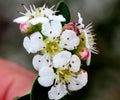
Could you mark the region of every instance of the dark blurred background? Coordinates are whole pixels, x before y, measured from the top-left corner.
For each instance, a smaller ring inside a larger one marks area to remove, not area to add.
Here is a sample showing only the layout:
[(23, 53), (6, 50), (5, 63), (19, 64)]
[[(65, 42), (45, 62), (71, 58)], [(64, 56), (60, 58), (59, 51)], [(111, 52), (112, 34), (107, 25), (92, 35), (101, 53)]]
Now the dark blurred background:
[[(120, 0), (65, 0), (65, 2), (69, 7), (71, 12), (72, 18), (71, 22), (72, 21), (77, 22), (78, 17), (77, 16), (77, 12), (80, 12), (84, 20), (85, 25), (89, 24), (91, 21), (94, 22), (94, 26), (95, 32), (97, 36), (97, 42), (100, 50), (100, 54), (98, 55), (92, 55), (92, 59), (91, 64), (89, 67), (84, 67), (88, 72), (89, 76), (89, 80), (87, 86), (83, 88), (83, 89), (76, 93), (72, 93), (75, 94), (70, 98), (77, 100), (120, 100), (120, 43)], [(24, 12), (24, 10), (22, 6), (21, 7), (21, 3), (25, 3), (27, 5), (31, 2), (35, 4), (37, 6), (42, 6), (46, 1), (48, 2), (48, 6), (50, 7), (58, 2), (60, 0), (0, 0), (0, 58), (4, 58), (22, 65), (31, 70), (34, 71), (32, 67), (32, 63), (31, 63), (33, 55), (29, 55), (22, 46), (24, 35), (22, 35), (17, 24), (13, 23), (12, 20), (17, 17), (20, 16), (17, 12), (18, 10)]]

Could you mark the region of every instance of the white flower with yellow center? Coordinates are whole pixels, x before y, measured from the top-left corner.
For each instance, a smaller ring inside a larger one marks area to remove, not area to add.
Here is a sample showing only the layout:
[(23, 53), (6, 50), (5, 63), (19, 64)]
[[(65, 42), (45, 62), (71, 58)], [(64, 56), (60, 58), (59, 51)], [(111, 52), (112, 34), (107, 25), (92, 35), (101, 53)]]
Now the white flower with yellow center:
[(48, 93), (48, 97), (53, 100), (53, 99), (57, 100), (60, 99), (69, 93), (69, 91), (75, 91), (79, 90), (86, 85), (87, 81), (87, 73), (80, 69), (81, 63), (81, 62), (78, 56), (70, 54), (72, 53), (67, 51), (63, 51), (59, 53), (58, 53), (54, 56), (52, 60), (50, 60), (49, 56), (45, 55), (44, 56), (38, 55), (36, 55), (33, 59), (33, 65), (35, 68), (35, 69), (39, 71), (39, 76), (38, 81), (41, 85), (45, 87), (49, 87), (49, 86), (53, 85)]
[(81, 34), (84, 34), (85, 40), (85, 45), (87, 49), (88, 47), (89, 52), (89, 56), (87, 60), (87, 65), (90, 65), (91, 56), (91, 52), (95, 54), (98, 54), (98, 51), (96, 47), (94, 46), (96, 45), (94, 37), (95, 37), (95, 34), (92, 33), (93, 29), (92, 31), (92, 23), (88, 24), (85, 28), (83, 23), (83, 19), (80, 14), (79, 12), (78, 14), (78, 19), (79, 17), (78, 24), (80, 25), (77, 26)]
[(39, 23), (45, 23), (49, 21), (50, 20), (55, 20), (60, 22), (64, 22), (65, 20), (65, 18), (61, 15), (55, 15), (56, 11), (51, 10), (54, 8), (52, 6), (50, 9), (45, 6), (45, 5), (42, 7), (36, 8), (35, 5), (31, 5), (30, 4), (29, 9), (23, 4), (23, 6), (26, 11), (25, 13), (21, 12), (18, 12), (24, 16), (22, 16), (17, 18), (12, 21), (15, 22), (19, 24), (25, 23), (28, 22), (33, 25), (35, 25)]
[(24, 48), (29, 52), (27, 53), (38, 53), (36, 52), (41, 51), (42, 54), (50, 54), (48, 55), (53, 56), (60, 51), (64, 49), (71, 50), (75, 49), (79, 44), (80, 42), (79, 36), (78, 38), (76, 34), (74, 31), (70, 30), (66, 30), (62, 32), (62, 26), (60, 22), (58, 21), (50, 21), (46, 23), (42, 25), (42, 33), (38, 32), (33, 33), (33, 34), (29, 36), (31, 37), (26, 36), (24, 39), (23, 44)]

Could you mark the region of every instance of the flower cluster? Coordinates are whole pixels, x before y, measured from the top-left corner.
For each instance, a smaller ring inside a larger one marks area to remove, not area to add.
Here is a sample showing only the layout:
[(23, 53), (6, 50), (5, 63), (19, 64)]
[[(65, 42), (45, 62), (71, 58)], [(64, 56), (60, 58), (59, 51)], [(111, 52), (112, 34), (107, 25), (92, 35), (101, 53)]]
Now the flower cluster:
[(67, 20), (62, 16), (64, 15), (58, 15), (54, 14), (58, 11), (53, 11), (53, 7), (49, 8), (45, 5), (42, 7), (36, 8), (35, 5), (30, 5), (29, 10), (24, 4), (23, 6), (27, 12), (24, 13), (22, 12), (18, 12), (24, 16), (20, 17), (19, 17), (14, 20), (14, 22), (19, 23), (21, 32), (27, 35), (24, 39), (23, 41), (23, 45), (27, 52), (35, 54), (35, 55), (32, 62), (33, 63), (33, 67), (38, 71), (39, 76), (38, 80), (39, 84), (43, 86), (43, 87), (47, 87), (51, 86), (51, 88), (48, 92), (48, 95), (49, 99), (53, 99), (57, 100), (60, 99), (71, 92), (71, 91), (75, 91), (79, 90), (87, 84), (88, 76), (86, 71), (82, 69), (81, 68), (82, 62), (86, 60), (88, 66), (90, 64), (91, 54), (91, 52), (97, 54), (98, 52), (97, 48), (95, 46), (96, 44), (94, 40), (94, 36), (95, 36), (92, 32), (92, 24), (90, 24), (85, 27), (84, 28), (83, 20), (79, 12), (78, 15), (78, 22), (76, 23), (71, 22), (64, 25), (61, 23)]

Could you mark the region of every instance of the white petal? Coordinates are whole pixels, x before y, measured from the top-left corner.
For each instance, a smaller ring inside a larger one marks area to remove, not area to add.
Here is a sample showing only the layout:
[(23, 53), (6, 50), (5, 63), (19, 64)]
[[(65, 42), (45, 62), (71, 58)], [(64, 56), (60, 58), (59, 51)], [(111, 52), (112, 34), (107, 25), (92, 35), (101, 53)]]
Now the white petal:
[(55, 13), (50, 9), (46, 7), (47, 8), (43, 7), (43, 9), (41, 11), (41, 16), (45, 17), (44, 16), (44, 15), (48, 17), (53, 14)]
[(49, 21), (47, 18), (43, 17), (39, 17), (35, 18), (32, 18), (29, 22), (33, 25), (35, 25), (39, 23), (45, 23)]
[(60, 34), (62, 30), (62, 26), (60, 22), (58, 21), (50, 21), (46, 23), (43, 23), (42, 28), (42, 32), (43, 34), (51, 39), (56, 37), (60, 36)]
[(64, 48), (69, 49), (67, 50), (72, 50), (76, 48), (79, 44), (80, 43), (80, 39), (79, 39), (74, 31), (70, 30), (65, 30), (62, 34), (60, 38), (60, 45)]
[(56, 68), (65, 67), (65, 64), (66, 66), (69, 62), (71, 58), (71, 52), (65, 51), (63, 51), (57, 54), (53, 57), (53, 66)]
[(29, 38), (27, 37), (25, 37), (23, 43), (24, 48), (26, 49), (29, 54), (31, 52), (30, 48), (31, 50), (31, 43)]
[(45, 55), (41, 56), (43, 55), (38, 55), (34, 56), (32, 63), (33, 63), (33, 67), (38, 71), (40, 71), (42, 67), (52, 67), (51, 64), (52, 66), (50, 58), (47, 54)]
[(58, 85), (54, 86), (53, 85), (48, 93), (49, 100), (50, 99), (54, 100), (52, 99), (57, 100), (58, 100), (65, 96), (68, 92), (67, 93), (66, 86), (64, 84), (60, 83)]
[(38, 71), (39, 71), (41, 60), (42, 56), (40, 55), (35, 55), (33, 58), (32, 63), (34, 68)]
[(81, 16), (81, 15), (78, 11), (78, 19), (79, 17), (78, 23), (80, 23), (81, 28), (84, 28), (83, 19)]
[(13, 22), (18, 23), (19, 24), (24, 23), (29, 20), (29, 17), (25, 16), (21, 16), (23, 17), (19, 17), (13, 20)]
[(91, 59), (91, 52), (89, 50), (89, 56), (86, 63), (88, 67), (90, 65)]
[(40, 69), (42, 70), (39, 70), (39, 75), (40, 77), (53, 76), (55, 75), (53, 68), (46, 66), (45, 66)]
[(75, 77), (71, 78), (71, 81), (69, 85), (68, 84), (68, 89), (72, 91), (76, 91), (81, 89), (82, 88), (87, 84), (88, 78), (87, 72), (82, 71), (77, 77), (78, 78), (73, 78)]
[(45, 47), (45, 44), (43, 40), (42, 35), (38, 32), (33, 33), (30, 37), (30, 38), (26, 36), (24, 39), (23, 44), (24, 48), (26, 49), (28, 53), (36, 53), (41, 50)]
[(39, 77), (38, 80), (39, 84), (45, 87), (47, 87), (51, 86), (54, 82), (54, 77), (48, 76), (44, 76), (46, 77)]
[(39, 74), (40, 78), (39, 76), (38, 81), (42, 86), (46, 87), (51, 86), (54, 82), (55, 76), (56, 76), (53, 69), (49, 67), (42, 67), (42, 68), (39, 72)]
[(56, 16), (55, 14), (54, 16), (52, 15), (48, 17), (50, 18), (48, 19), (52, 20), (56, 20), (62, 22), (66, 21), (66, 19), (61, 15)]
[(74, 55), (73, 55), (70, 62), (71, 66), (70, 71), (74, 72), (78, 72), (80, 69), (81, 62), (78, 56)]

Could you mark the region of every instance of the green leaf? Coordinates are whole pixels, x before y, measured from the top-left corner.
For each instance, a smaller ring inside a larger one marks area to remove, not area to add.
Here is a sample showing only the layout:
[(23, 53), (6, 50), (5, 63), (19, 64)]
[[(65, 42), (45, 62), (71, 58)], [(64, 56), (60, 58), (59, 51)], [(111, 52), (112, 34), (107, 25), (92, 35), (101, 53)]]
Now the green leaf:
[(55, 13), (57, 14), (55, 15), (63, 15), (66, 20), (66, 21), (62, 23), (63, 25), (70, 22), (71, 17), (70, 16), (70, 12), (68, 7), (62, 0), (57, 4), (56, 9), (56, 11), (59, 11)]
[(30, 100), (30, 94), (27, 94), (21, 97), (17, 97), (13, 100)]
[(59, 100), (70, 100), (69, 95), (64, 96), (62, 99)]
[[(31, 92), (31, 100), (49, 100), (48, 97), (48, 92), (50, 89), (50, 87), (45, 87), (41, 86), (38, 82), (38, 75), (34, 83), (33, 82), (33, 86)], [(49, 80), (48, 79), (48, 81), (49, 81)]]

